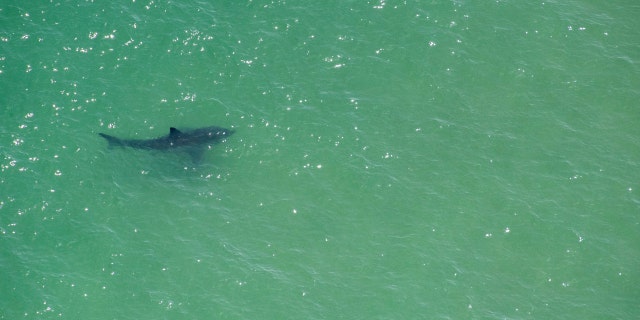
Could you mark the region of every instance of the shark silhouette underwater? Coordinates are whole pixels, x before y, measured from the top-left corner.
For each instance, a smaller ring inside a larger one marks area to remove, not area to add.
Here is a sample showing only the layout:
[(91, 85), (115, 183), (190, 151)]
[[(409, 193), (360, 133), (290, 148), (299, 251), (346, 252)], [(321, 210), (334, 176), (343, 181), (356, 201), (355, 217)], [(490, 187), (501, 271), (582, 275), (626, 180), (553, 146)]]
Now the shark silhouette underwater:
[(110, 147), (128, 147), (136, 149), (170, 151), (180, 151), (185, 152), (190, 155), (194, 163), (199, 163), (205, 150), (209, 149), (212, 145), (223, 141), (236, 131), (214, 126), (181, 131), (173, 127), (170, 128), (168, 135), (153, 139), (122, 139), (102, 133), (98, 134), (108, 141)]

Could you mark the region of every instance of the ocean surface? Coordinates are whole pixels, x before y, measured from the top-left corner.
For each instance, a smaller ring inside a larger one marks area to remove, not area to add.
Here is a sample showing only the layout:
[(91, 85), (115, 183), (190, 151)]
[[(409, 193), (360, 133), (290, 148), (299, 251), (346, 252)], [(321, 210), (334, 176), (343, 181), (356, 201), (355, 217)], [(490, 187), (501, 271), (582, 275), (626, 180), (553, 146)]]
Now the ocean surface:
[[(0, 319), (639, 319), (640, 311), (640, 2), (627, 0), (473, 1), (290, 1), (278, 0), (208, 1), (200, 0), (60, 1), (4, 1), (0, 6)], [(235, 134), (219, 144), (207, 144), (202, 161), (193, 162), (188, 152), (110, 148), (98, 132), (129, 139), (151, 139), (168, 135), (170, 126), (183, 130), (214, 125), (235, 130)]]

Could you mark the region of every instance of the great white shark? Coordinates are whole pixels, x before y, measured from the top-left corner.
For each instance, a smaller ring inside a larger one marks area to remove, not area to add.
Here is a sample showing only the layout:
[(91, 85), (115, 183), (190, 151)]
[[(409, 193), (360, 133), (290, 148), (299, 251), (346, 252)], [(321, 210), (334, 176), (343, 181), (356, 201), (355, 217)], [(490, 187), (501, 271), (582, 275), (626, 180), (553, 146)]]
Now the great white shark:
[(171, 126), (168, 135), (153, 139), (123, 139), (102, 133), (98, 134), (108, 141), (110, 147), (128, 147), (138, 149), (156, 150), (173, 151), (183, 151), (189, 154), (194, 162), (199, 162), (205, 150), (214, 144), (222, 141), (234, 133), (234, 130), (213, 126), (182, 131)]

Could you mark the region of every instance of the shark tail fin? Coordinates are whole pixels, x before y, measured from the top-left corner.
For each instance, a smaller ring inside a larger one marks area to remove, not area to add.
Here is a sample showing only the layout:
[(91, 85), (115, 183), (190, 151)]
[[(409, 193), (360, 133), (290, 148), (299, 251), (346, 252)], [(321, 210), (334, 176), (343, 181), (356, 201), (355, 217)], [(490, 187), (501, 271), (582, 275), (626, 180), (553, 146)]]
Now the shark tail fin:
[(108, 141), (109, 145), (109, 147), (122, 146), (124, 146), (122, 140), (113, 136), (102, 133), (99, 133), (99, 135), (106, 139)]

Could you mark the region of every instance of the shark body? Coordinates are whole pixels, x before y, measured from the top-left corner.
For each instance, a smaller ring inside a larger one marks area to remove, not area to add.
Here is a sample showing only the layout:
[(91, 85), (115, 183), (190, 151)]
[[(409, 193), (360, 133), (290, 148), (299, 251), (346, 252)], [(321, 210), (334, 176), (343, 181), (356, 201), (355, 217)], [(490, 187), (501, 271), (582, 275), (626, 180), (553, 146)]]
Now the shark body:
[(190, 154), (194, 162), (199, 162), (204, 151), (214, 144), (222, 141), (234, 133), (232, 130), (214, 126), (181, 131), (173, 127), (171, 127), (168, 135), (153, 139), (123, 139), (102, 133), (98, 134), (108, 141), (110, 147), (128, 147), (138, 149), (157, 150), (170, 151), (174, 150), (178, 151), (182, 150)]

